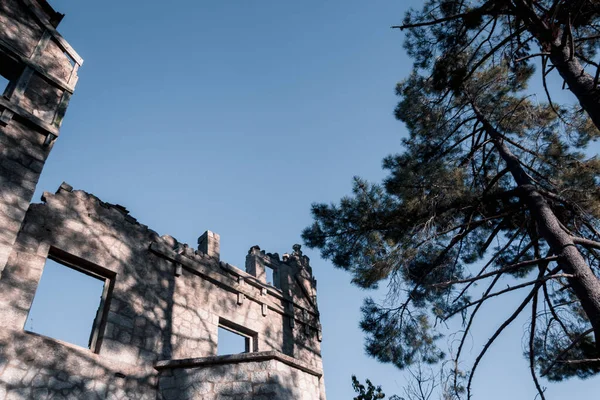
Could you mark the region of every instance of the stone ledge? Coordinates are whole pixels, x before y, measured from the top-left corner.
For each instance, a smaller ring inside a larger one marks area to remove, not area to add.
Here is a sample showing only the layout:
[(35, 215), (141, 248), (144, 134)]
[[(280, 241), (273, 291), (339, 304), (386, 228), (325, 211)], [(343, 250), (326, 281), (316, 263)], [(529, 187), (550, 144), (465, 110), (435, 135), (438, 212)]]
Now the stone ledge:
[[(16, 359), (23, 359), (29, 362), (27, 349), (31, 349), (37, 359), (52, 358), (56, 360), (61, 359), (66, 360), (66, 355), (77, 357), (91, 362), (110, 373), (119, 374), (131, 377), (137, 377), (150, 376), (148, 374), (155, 370), (150, 362), (141, 364), (139, 362), (132, 364), (119, 360), (107, 357), (101, 354), (95, 353), (90, 349), (34, 332), (23, 330), (16, 330), (10, 329), (0, 329), (0, 341), (11, 344), (0, 350), (0, 358), (5, 357), (10, 348), (18, 345), (21, 349), (16, 353)], [(66, 364), (61, 366), (67, 370), (70, 366)]]
[(196, 358), (158, 361), (155, 365), (155, 369), (159, 370), (182, 368), (190, 368), (203, 367), (215, 365), (230, 364), (250, 362), (258, 362), (272, 360), (276, 360), (302, 371), (313, 375), (319, 378), (323, 375), (322, 371), (301, 361), (276, 351), (267, 351), (263, 352), (258, 352), (219, 356)]
[(59, 131), (57, 127), (35, 116), (20, 106), (17, 105), (2, 97), (0, 97), (0, 106), (5, 109), (7, 109), (13, 113), (18, 115), (22, 118), (26, 120), (40, 128), (47, 134), (52, 134), (57, 137), (59, 136)]
[(79, 55), (63, 37), (57, 31), (54, 26), (51, 25), (49, 20), (45, 17), (41, 10), (33, 4), (31, 0), (22, 0), (23, 2), (35, 16), (41, 24), (43, 28), (47, 30), (58, 43), (59, 47), (68, 54), (77, 64), (81, 65), (83, 64), (83, 60)]
[[(50, 82), (56, 87), (73, 95), (77, 81), (77, 75), (71, 72), (73, 79), (66, 81), (65, 79), (55, 76), (49, 74), (45, 68), (31, 58), (24, 55), (10, 44), (1, 38), (0, 39), (0, 49), (7, 53), (17, 61), (25, 66), (30, 68)], [(76, 64), (77, 68), (80, 64)]]

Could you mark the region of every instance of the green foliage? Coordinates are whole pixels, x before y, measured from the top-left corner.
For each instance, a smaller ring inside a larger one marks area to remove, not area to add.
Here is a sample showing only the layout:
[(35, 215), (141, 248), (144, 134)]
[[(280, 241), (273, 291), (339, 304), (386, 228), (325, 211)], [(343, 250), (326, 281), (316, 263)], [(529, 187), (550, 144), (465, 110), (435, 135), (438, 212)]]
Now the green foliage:
[[(386, 395), (382, 391), (381, 386), (375, 387), (369, 379), (365, 379), (366, 386), (359, 382), (355, 375), (352, 375), (352, 384), (354, 391), (359, 394), (352, 400), (371, 400), (384, 399)], [(397, 396), (392, 396), (389, 400), (398, 400)]]
[[(576, 242), (586, 268), (599, 275), (600, 222), (600, 159), (586, 156), (586, 147), (600, 135), (589, 109), (543, 102), (527, 92), (528, 82), (536, 75), (531, 56), (541, 48), (552, 52), (556, 43), (577, 39), (575, 58), (595, 57), (599, 38), (592, 38), (600, 11), (595, 1), (477, 1), (427, 0), (421, 12), (409, 11), (404, 21), (408, 31), (405, 46), (415, 65), (413, 73), (395, 88), (401, 99), (394, 113), (405, 125), (409, 134), (403, 141), (403, 152), (386, 157), (382, 164), (389, 174), (382, 183), (370, 183), (355, 177), (352, 194), (336, 204), (313, 204), (314, 224), (303, 231), (304, 242), (350, 274), (354, 283), (363, 288), (375, 288), (383, 282), (391, 289), (382, 305), (369, 298), (364, 301), (361, 327), (366, 333), (366, 351), (379, 360), (404, 368), (418, 362), (435, 363), (448, 356), (438, 347), (442, 336), (439, 322), (457, 316), (464, 324), (459, 347), (450, 356), (458, 364), (463, 343), (482, 304), (489, 298), (512, 290), (516, 279), (527, 292), (522, 304), (507, 321), (499, 321), (498, 334), (533, 301), (531, 335), (525, 354), (548, 379), (559, 380), (572, 376), (587, 377), (600, 371), (598, 334), (600, 329), (589, 309), (581, 306), (592, 300), (593, 294), (579, 288), (570, 275), (572, 260), (564, 258), (555, 236), (545, 228), (549, 218)], [(533, 14), (544, 16), (563, 36), (537, 27)], [(595, 95), (574, 91), (583, 104)], [(469, 385), (480, 357), (469, 374)], [(482, 357), (497, 335), (481, 351)], [(485, 289), (472, 290), (478, 284)]]

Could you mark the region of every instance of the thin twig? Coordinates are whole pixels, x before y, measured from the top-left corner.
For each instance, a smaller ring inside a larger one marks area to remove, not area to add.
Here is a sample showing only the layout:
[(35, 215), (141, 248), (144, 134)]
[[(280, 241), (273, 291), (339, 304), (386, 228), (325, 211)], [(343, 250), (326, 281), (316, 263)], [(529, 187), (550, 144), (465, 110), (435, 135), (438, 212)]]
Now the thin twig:
[[(540, 385), (535, 370), (535, 356), (534, 347), (535, 331), (537, 315), (537, 311), (538, 291), (535, 291), (532, 302), (532, 318), (530, 330), (529, 347), (529, 362), (530, 372), (535, 385), (541, 400), (545, 400), (544, 391)], [(543, 269), (541, 268), (541, 272), (543, 273)]]
[[(482, 358), (498, 336), (501, 334), (504, 329), (512, 323), (523, 310), (540, 287), (538, 282), (534, 288), (533, 288), (525, 299), (519, 306), (511, 316), (501, 325), (487, 342), (482, 350), (477, 357), (470, 374), (467, 386), (467, 398), (471, 400), (471, 386), (474, 374)], [(539, 279), (535, 281), (539, 281)]]
[(590, 359), (570, 360), (566, 360), (558, 361), (559, 363), (570, 364), (574, 364), (593, 363), (600, 362), (600, 358), (595, 358), (597, 359)]
[(541, 258), (542, 259), (529, 260), (507, 266), (492, 272), (461, 280), (450, 281), (438, 283), (430, 286), (435, 287), (443, 287), (451, 285), (471, 282), (482, 279), (499, 274), (507, 272), (518, 269), (522, 267), (534, 265), (545, 262), (550, 262), (555, 261), (560, 258), (556, 256), (549, 256), (551, 257)]
[(542, 53), (537, 53), (528, 55), (514, 60), (515, 63), (521, 62), (531, 58), (542, 56), (548, 56), (551, 54), (546, 52), (540, 52)]
[[(567, 278), (574, 278), (575, 276), (571, 274), (559, 273), (561, 274), (552, 274), (544, 276), (541, 278), (510, 287), (486, 296), (483, 296), (479, 299), (469, 303), (465, 305), (454, 311), (444, 318), (444, 321), (456, 314), (472, 306), (485, 301), (493, 297), (495, 297), (505, 293), (524, 288), (525, 287), (536, 284), (540, 284), (548, 280), (554, 279)], [(554, 271), (558, 270), (561, 267), (558, 267), (553, 270)]]

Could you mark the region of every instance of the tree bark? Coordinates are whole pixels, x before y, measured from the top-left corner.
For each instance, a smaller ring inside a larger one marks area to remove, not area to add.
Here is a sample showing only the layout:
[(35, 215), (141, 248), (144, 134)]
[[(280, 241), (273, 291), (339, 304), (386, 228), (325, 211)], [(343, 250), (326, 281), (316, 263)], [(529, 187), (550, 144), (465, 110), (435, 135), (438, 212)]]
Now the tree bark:
[(514, 11), (524, 22), (528, 31), (533, 34), (542, 50), (549, 54), (549, 59), (567, 84), (570, 90), (576, 97), (582, 107), (591, 118), (596, 127), (600, 130), (600, 91), (596, 86), (594, 78), (585, 71), (575, 54), (573, 54), (574, 49), (573, 38), (568, 25), (563, 26), (562, 30), (554, 29), (538, 16), (531, 3), (523, 0), (515, 0)]
[(496, 148), (509, 169), (519, 189), (521, 198), (526, 204), (538, 226), (539, 232), (549, 245), (552, 252), (559, 257), (558, 262), (563, 271), (574, 276), (573, 278), (568, 278), (570, 284), (593, 328), (597, 350), (600, 354), (600, 281), (595, 275), (579, 251), (570, 235), (562, 229), (561, 224), (543, 195), (538, 191), (530, 178), (525, 172), (517, 158), (505, 144), (501, 135), (480, 112), (476, 105), (472, 103), (475, 113), (492, 139)]
[(570, 91), (576, 96), (580, 104), (590, 117), (597, 128), (600, 130), (600, 91), (597, 89), (592, 76), (586, 72), (575, 55), (571, 55), (569, 46), (554, 42), (550, 46), (550, 60), (557, 70), (568, 86)]

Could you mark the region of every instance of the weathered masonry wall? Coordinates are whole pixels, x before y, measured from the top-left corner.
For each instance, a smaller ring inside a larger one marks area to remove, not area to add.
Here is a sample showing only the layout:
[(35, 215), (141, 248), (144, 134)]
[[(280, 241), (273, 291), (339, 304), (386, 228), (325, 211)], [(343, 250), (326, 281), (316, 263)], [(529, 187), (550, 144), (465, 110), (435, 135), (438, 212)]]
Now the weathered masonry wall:
[(253, 399), (296, 399), (309, 400), (319, 398), (320, 386), (319, 376), (307, 366), (292, 358), (284, 356), (275, 352), (262, 352), (264, 353), (248, 354), (187, 361), (187, 366), (192, 368), (168, 368), (176, 366), (178, 362), (168, 363), (159, 363), (159, 368), (165, 368), (159, 383), (161, 392), (168, 398), (172, 395), (176, 398), (183, 399), (220, 398)]
[[(297, 244), (289, 255), (269, 254), (254, 245), (248, 252), (244, 271), (220, 260), (220, 235), (208, 231), (199, 237), (197, 250), (167, 235), (161, 236), (135, 220), (123, 206), (104, 202), (93, 195), (62, 184), (56, 193), (44, 193), (41, 204), (29, 204), (44, 164), (59, 134), (59, 129), (75, 85), (82, 60), (55, 29), (62, 18), (45, 0), (0, 0), (0, 199), (0, 400), (33, 399), (237, 399), (325, 399), (320, 347), (321, 335), (315, 283), (309, 261)], [(50, 260), (103, 281), (103, 292), (90, 334), (89, 346), (84, 348), (25, 330), (25, 325), (43, 272)], [(243, 354), (217, 356), (220, 328), (239, 334), (247, 347)], [(267, 283), (267, 270), (272, 270), (272, 283)]]
[(55, 29), (62, 16), (51, 9), (44, 0), (1, 0), (0, 5), (0, 74), (3, 78), (0, 82), (9, 82), (0, 86), (0, 224), (0, 276), (7, 260), (45, 162), (56, 138), (70, 98), (77, 81), (77, 70), (83, 61)]
[[(261, 271), (268, 265), (277, 271), (284, 290), (270, 285), (255, 276), (219, 260), (216, 253), (204, 253), (203, 243), (206, 236), (219, 239), (209, 231), (200, 238), (200, 250), (195, 250), (169, 236), (161, 236), (134, 220), (123, 207), (106, 203), (83, 191), (74, 191), (64, 183), (56, 194), (44, 193), (44, 204), (31, 204), (0, 282), (0, 318), (3, 328), (0, 334), (0, 397), (17, 393), (24, 398), (38, 398), (42, 395), (80, 396), (84, 393), (96, 393), (99, 398), (150, 399), (244, 398), (298, 399), (324, 399), (320, 345), (321, 330), (315, 305), (315, 285), (308, 262), (298, 246), (281, 260), (277, 255), (267, 255), (254, 246), (249, 252), (246, 263)], [(47, 257), (105, 277), (109, 287), (101, 317), (97, 326), (97, 339), (91, 349), (83, 349), (23, 330)], [(255, 342), (250, 352), (242, 355), (217, 357), (218, 327), (223, 324), (236, 327), (252, 336)]]

